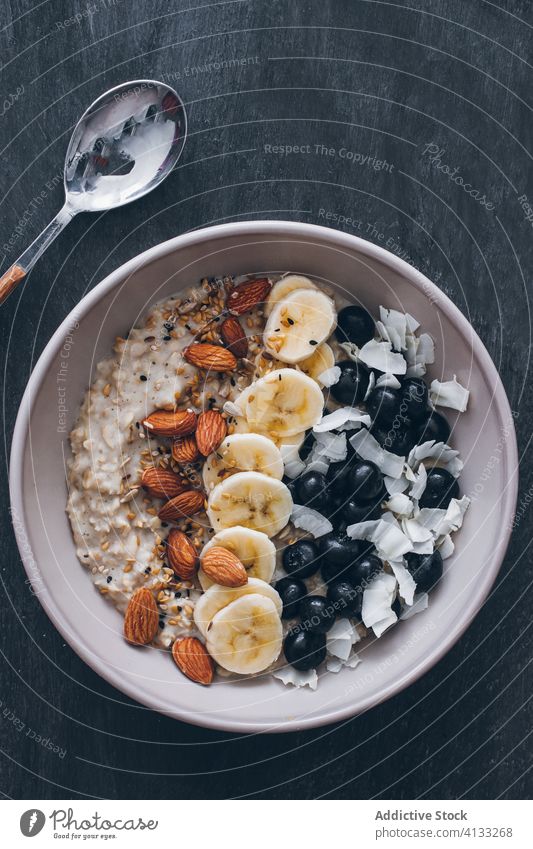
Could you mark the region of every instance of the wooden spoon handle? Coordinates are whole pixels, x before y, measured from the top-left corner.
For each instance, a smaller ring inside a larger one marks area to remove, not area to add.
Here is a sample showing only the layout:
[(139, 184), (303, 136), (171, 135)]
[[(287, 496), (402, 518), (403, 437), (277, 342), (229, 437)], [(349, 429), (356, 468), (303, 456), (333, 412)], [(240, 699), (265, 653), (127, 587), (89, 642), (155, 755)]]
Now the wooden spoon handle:
[(2, 304), (26, 275), (26, 271), (19, 264), (15, 264), (4, 273), (0, 279), (0, 304)]

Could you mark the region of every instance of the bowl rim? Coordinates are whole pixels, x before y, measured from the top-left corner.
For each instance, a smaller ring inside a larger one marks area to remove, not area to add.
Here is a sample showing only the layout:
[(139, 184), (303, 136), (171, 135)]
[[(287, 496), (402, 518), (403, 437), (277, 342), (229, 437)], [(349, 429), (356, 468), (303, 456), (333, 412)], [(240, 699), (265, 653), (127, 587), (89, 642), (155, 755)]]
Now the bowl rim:
[(145, 693), (140, 694), (138, 689), (114, 669), (100, 664), (88, 646), (74, 641), (62, 623), (61, 612), (45, 581), (37, 596), (50, 620), (73, 650), (96, 673), (118, 690), (144, 706), (187, 723), (229, 732), (252, 733), (270, 732), (279, 733), (319, 727), (359, 715), (399, 693), (427, 672), (447, 653), (466, 631), (486, 599), (501, 567), (510, 538), (518, 491), (518, 450), (512, 412), (498, 371), (482, 341), (465, 317), (442, 290), (414, 267), (384, 248), (354, 235), (319, 225), (268, 219), (218, 224), (176, 236), (142, 252), (116, 268), (82, 298), (61, 323), (44, 348), (33, 369), (22, 398), (16, 420), (10, 454), (9, 484), (12, 514), (19, 518), (13, 525), (20, 556), (31, 582), (30, 559), (25, 543), (26, 529), (29, 525), (24, 507), (23, 476), (25, 446), (31, 423), (31, 399), (36, 396), (73, 320), (79, 321), (109, 292), (122, 283), (133, 273), (154, 260), (196, 243), (204, 243), (225, 236), (255, 236), (269, 238), (297, 237), (357, 252), (378, 261), (403, 276), (427, 298), (437, 300), (440, 308), (463, 335), (469, 334), (481, 369), (494, 386), (493, 399), (497, 408), (512, 427), (505, 447), (510, 472), (502, 497), (500, 518), (502, 530), (490, 566), (484, 573), (462, 618), (445, 634), (439, 647), (410, 669), (399, 679), (383, 687), (379, 694), (362, 698), (355, 709), (348, 705), (301, 718), (285, 719), (279, 723), (238, 720), (207, 713), (192, 717), (177, 705), (171, 712)]

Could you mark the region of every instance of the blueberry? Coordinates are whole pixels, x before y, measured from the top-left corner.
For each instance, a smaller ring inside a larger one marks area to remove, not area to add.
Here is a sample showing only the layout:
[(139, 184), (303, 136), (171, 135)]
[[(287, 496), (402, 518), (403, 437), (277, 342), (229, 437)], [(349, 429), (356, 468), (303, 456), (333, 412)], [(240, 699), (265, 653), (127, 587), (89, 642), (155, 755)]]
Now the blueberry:
[(362, 598), (361, 590), (353, 585), (349, 580), (342, 579), (333, 582), (328, 586), (327, 597), (331, 605), (337, 616), (342, 617), (360, 617), (361, 612)]
[(346, 518), (344, 512), (345, 496), (339, 492), (328, 488), (327, 498), (327, 502), (325, 507), (323, 513), (332, 523), (335, 528), (337, 528), (341, 525), (347, 526)]
[(354, 564), (350, 570), (350, 579), (356, 586), (364, 588), (371, 580), (375, 575), (382, 571), (383, 567), (382, 561), (377, 555), (368, 553), (363, 556)]
[(297, 628), (290, 631), (287, 635), (284, 642), (284, 651), (285, 657), (289, 664), (298, 670), (303, 671), (315, 668), (325, 659), (326, 653), (325, 635)]
[(372, 390), (365, 402), (366, 407), (368, 412), (374, 421), (385, 424), (390, 424), (401, 412), (401, 408), (402, 396), (400, 391), (390, 387), (382, 386)]
[(344, 405), (353, 406), (362, 401), (367, 391), (369, 379), (369, 371), (364, 364), (348, 360), (337, 363), (342, 372), (339, 381), (331, 387), (331, 394), (336, 401)]
[(364, 521), (370, 521), (380, 518), (381, 512), (381, 500), (365, 502), (359, 502), (354, 499), (350, 499), (343, 503), (339, 511), (347, 525), (358, 523)]
[(444, 416), (434, 411), (427, 411), (428, 416), (419, 426), (417, 434), (417, 442), (422, 443), (430, 440), (447, 443), (451, 432), (450, 426)]
[(420, 499), (419, 506), (431, 508), (437, 507), (445, 509), (447, 508), (452, 498), (457, 498), (459, 494), (459, 488), (457, 480), (445, 469), (439, 468), (432, 468), (427, 473), (427, 478), (426, 487)]
[(311, 471), (304, 474), (297, 479), (296, 490), (298, 497), (298, 503), (304, 505), (308, 506), (320, 512), (326, 504), (327, 498), (327, 493), (326, 491), (327, 483), (325, 475), (315, 471)]
[(340, 342), (350, 341), (361, 347), (373, 338), (375, 330), (375, 324), (371, 315), (363, 308), (359, 306), (352, 305), (341, 309), (338, 316), (336, 335)]
[(307, 595), (307, 589), (303, 581), (296, 578), (288, 577), (280, 580), (276, 583), (275, 588), (281, 598), (283, 606), (282, 619), (291, 618), (297, 615), (299, 610), (301, 600)]
[(402, 407), (405, 407), (405, 411), (412, 421), (420, 422), (427, 415), (428, 395), (428, 388), (425, 382), (422, 378), (406, 378), (402, 384)]
[(325, 581), (334, 580), (342, 574), (345, 574), (351, 565), (359, 558), (365, 549), (358, 540), (354, 540), (349, 537), (342, 531), (334, 531), (321, 537), (319, 541), (321, 557), (321, 575)]
[[(359, 459), (352, 449), (345, 460), (337, 463), (332, 463), (329, 468), (326, 477), (330, 491), (341, 494), (349, 494), (350, 488), (350, 474), (353, 467)], [(351, 448), (349, 441), (348, 446)]]
[(301, 627), (314, 633), (326, 633), (333, 625), (335, 621), (335, 613), (331, 605), (324, 596), (310, 595), (305, 597), (300, 604), (300, 613)]
[(284, 549), (282, 558), (283, 566), (286, 572), (293, 577), (302, 578), (309, 577), (317, 572), (320, 564), (319, 553), (316, 545), (311, 540), (302, 539), (288, 546)]
[(349, 480), (350, 486), (350, 492), (354, 500), (361, 502), (371, 501), (379, 495), (382, 489), (383, 484), (381, 472), (375, 464), (371, 462), (361, 460), (354, 464)]
[(420, 555), (412, 553), (406, 555), (407, 561), (407, 568), (411, 573), (416, 583), (416, 588), (417, 592), (426, 592), (430, 590), (441, 577), (443, 572), (443, 563), (440, 551), (436, 550), (431, 554)]
[(397, 427), (386, 425), (382, 426), (378, 425), (374, 425), (371, 429), (371, 433), (379, 444), (388, 451), (399, 456), (406, 456), (413, 446), (417, 444), (417, 436), (416, 432), (412, 427), (410, 420), (406, 419), (402, 422), (398, 422), (399, 426)]

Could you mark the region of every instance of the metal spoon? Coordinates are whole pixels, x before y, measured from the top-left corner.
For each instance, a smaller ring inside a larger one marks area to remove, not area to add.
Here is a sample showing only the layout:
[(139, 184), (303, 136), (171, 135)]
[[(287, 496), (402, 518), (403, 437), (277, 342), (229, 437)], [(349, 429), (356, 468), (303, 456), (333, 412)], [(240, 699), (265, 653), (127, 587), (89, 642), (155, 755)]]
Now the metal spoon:
[(75, 127), (67, 150), (64, 169), (65, 203), (57, 215), (0, 279), (0, 304), (4, 301), (27, 274), (50, 244), (77, 213), (84, 211), (101, 211), (124, 205), (143, 196), (161, 183), (170, 172), (181, 155), (187, 134), (187, 120), (184, 105), (176, 92), (164, 83), (148, 80), (139, 80), (125, 83), (110, 90), (97, 99), (84, 113)]

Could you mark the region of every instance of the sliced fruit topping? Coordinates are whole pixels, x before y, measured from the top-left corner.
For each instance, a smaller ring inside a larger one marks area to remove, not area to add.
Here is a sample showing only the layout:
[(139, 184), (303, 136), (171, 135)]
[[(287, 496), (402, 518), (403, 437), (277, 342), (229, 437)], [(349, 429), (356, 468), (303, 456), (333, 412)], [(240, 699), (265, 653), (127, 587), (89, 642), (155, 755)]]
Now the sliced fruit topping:
[(265, 315), (269, 316), (273, 309), (280, 301), (284, 299), (295, 290), (308, 289), (312, 289), (316, 290), (317, 286), (308, 278), (300, 275), (289, 274), (276, 282), (273, 286), (265, 306)]
[(214, 584), (208, 588), (196, 603), (194, 611), (194, 621), (201, 634), (206, 635), (210, 622), (219, 611), (243, 595), (252, 594), (258, 594), (264, 596), (272, 601), (279, 617), (282, 612), (282, 602), (280, 596), (270, 584), (256, 578), (249, 578), (246, 584), (238, 588), (229, 588)]
[(266, 436), (252, 433), (235, 433), (225, 438), (214, 453), (210, 454), (203, 467), (203, 482), (208, 493), (220, 482), (231, 475), (241, 471), (256, 471), (281, 480), (284, 472), (284, 466), (281, 453), (274, 443)]
[(242, 400), (244, 414), (250, 430), (279, 437), (285, 437), (298, 434), (316, 424), (322, 416), (323, 402), (323, 395), (317, 383), (306, 375), (293, 369), (280, 369), (271, 373), (255, 382)]
[(308, 358), (316, 347), (327, 340), (335, 326), (336, 318), (336, 311), (332, 300), (319, 290), (307, 289), (300, 289), (292, 292), (274, 307), (267, 321), (263, 337), (265, 346), (268, 352), (282, 362), (297, 363)]
[(289, 490), (281, 481), (257, 472), (240, 472), (230, 477), (215, 487), (209, 495), (207, 513), (212, 526), (217, 530), (239, 525), (261, 531), (273, 538), (289, 521), (293, 503)]
[(321, 374), (332, 368), (335, 364), (335, 357), (332, 349), (328, 344), (324, 342), (316, 348), (313, 354), (297, 364), (297, 368), (319, 383), (322, 383), (319, 379)]
[(241, 674), (255, 674), (268, 668), (279, 656), (282, 644), (282, 629), (280, 617), (273, 601), (263, 595), (251, 593), (240, 597), (219, 611), (213, 618), (207, 630), (207, 648), (209, 653), (220, 666), (229, 671)]

